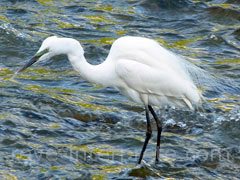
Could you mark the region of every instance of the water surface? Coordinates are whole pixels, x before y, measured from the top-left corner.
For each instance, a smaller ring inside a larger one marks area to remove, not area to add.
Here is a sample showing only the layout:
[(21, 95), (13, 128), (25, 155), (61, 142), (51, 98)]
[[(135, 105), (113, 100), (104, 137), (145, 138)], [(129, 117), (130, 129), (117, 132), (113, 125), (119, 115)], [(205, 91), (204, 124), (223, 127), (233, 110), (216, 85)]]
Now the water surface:
[[(240, 15), (240, 6), (238, 0), (212, 0), (208, 1), (186, 0), (171, 1), (163, 0), (155, 0), (141, 1), (133, 0), (111, 1), (101, 0), (97, 1), (87, 0), (82, 1), (58, 0), (1, 0), (0, 5), (0, 119), (0, 179), (77, 179), (97, 179), (140, 178), (157, 179), (161, 178), (212, 179), (239, 179), (240, 161), (240, 112), (239, 108), (240, 80)], [(215, 84), (210, 89), (211, 85), (206, 83), (202, 88), (206, 100), (202, 111), (196, 112), (167, 108), (158, 112), (164, 123), (160, 164), (154, 165), (156, 135), (155, 131), (145, 154), (143, 165), (136, 167), (136, 162), (144, 141), (145, 129), (145, 119), (143, 107), (128, 100), (112, 88), (105, 88), (83, 81), (73, 69), (65, 56), (57, 57), (47, 63), (35, 65), (25, 72), (17, 76), (15, 80), (11, 79), (14, 72), (26, 62), (38, 49), (43, 39), (51, 35), (75, 38), (80, 41), (84, 47), (86, 56), (89, 62), (93, 64), (101, 63), (107, 55), (112, 42), (119, 37), (126, 35), (144, 36), (154, 39), (167, 48), (187, 59), (208, 72), (207, 76), (212, 76)]]

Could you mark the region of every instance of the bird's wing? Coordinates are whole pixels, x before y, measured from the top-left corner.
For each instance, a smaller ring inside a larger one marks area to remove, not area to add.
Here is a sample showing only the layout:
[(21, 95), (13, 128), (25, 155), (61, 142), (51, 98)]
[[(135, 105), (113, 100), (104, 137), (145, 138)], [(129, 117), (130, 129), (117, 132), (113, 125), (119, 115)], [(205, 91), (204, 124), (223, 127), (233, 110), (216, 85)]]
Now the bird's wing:
[(188, 61), (184, 58), (173, 53), (162, 46), (157, 42), (151, 39), (140, 37), (125, 36), (118, 39), (114, 42), (109, 53), (107, 60), (114, 61), (114, 65), (118, 61), (122, 59), (130, 59), (137, 62), (147, 65), (154, 68), (164, 69), (168, 69), (173, 71), (177, 73), (182, 78), (188, 81), (193, 81), (195, 85), (201, 89), (203, 89), (202, 86), (205, 88), (210, 90), (219, 88), (218, 82), (216, 84), (216, 79), (207, 72)]
[(140, 63), (132, 60), (119, 60), (116, 64), (116, 72), (118, 76), (122, 81), (124, 83), (130, 88), (142, 94), (154, 95), (167, 97), (174, 98), (179, 100), (183, 100), (191, 109), (191, 103), (197, 103), (200, 97), (198, 91), (196, 87), (192, 82), (185, 79), (175, 72), (169, 69), (163, 68), (154, 68), (145, 64)]
[(107, 59), (111, 61), (117, 61), (123, 59), (130, 59), (137, 62), (156, 68), (170, 69), (176, 72), (184, 78), (189, 80), (191, 79), (188, 73), (184, 67), (182, 65), (182, 59), (170, 51), (161, 46), (160, 44), (155, 41), (151, 39), (140, 37), (125, 36), (118, 39), (114, 42), (112, 46)]

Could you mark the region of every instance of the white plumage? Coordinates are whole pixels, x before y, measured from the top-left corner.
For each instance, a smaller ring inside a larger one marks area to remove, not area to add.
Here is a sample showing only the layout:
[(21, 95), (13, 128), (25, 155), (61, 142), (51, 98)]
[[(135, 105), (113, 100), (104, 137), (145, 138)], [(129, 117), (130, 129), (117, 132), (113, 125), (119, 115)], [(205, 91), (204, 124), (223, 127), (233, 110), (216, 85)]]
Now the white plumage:
[(155, 41), (147, 38), (126, 36), (118, 39), (113, 43), (106, 61), (99, 65), (92, 65), (88, 64), (84, 57), (83, 52), (84, 52), (79, 42), (73, 39), (67, 38), (58, 38), (54, 36), (46, 39), (39, 51), (40, 52), (45, 49), (49, 49), (48, 53), (41, 57), (41, 60), (60, 54), (67, 54), (70, 61), (74, 69), (78, 71), (83, 78), (91, 82), (100, 84), (106, 86), (116, 87), (120, 92), (132, 100), (138, 103), (142, 103), (146, 105), (162, 106), (166, 105), (183, 107), (187, 106), (192, 109), (194, 104), (200, 104), (201, 95), (185, 68), (183, 66), (180, 58), (160, 45)]
[[(114, 42), (109, 54), (107, 61), (115, 61), (115, 67), (118, 78), (121, 80), (122, 84), (119, 88), (123, 93), (134, 101), (156, 106), (170, 105), (187, 106), (192, 109), (192, 104), (198, 104), (200, 101), (200, 94), (188, 73), (181, 67), (178, 57), (164, 48), (154, 41), (146, 38), (134, 37), (123, 37)], [(121, 49), (119, 52), (116, 50)]]
[[(147, 38), (126, 36), (118, 39), (113, 43), (108, 56), (102, 64), (96, 65), (92, 65), (87, 62), (85, 58), (83, 49), (79, 42), (70, 38), (59, 38), (54, 36), (46, 39), (35, 56), (21, 69), (18, 72), (22, 71), (34, 63), (38, 60), (45, 60), (60, 54), (66, 54), (74, 69), (85, 79), (93, 83), (97, 83), (106, 86), (110, 86), (118, 89), (123, 94), (135, 102), (144, 104), (146, 108), (148, 128), (147, 132), (151, 134), (151, 128), (149, 122), (149, 117), (148, 112), (151, 111), (157, 123), (159, 136), (157, 147), (160, 148), (160, 138), (162, 129), (159, 121), (153, 110), (150, 106), (163, 106), (168, 105), (173, 106), (188, 107), (193, 110), (193, 105), (198, 105), (201, 101), (201, 95), (189, 74), (190, 68), (196, 66), (192, 65), (186, 64), (183, 59), (161, 46), (155, 41)], [(147, 136), (144, 145), (139, 161), (140, 164), (146, 145), (151, 136)], [(156, 160), (158, 160), (159, 154), (159, 149), (156, 156)]]

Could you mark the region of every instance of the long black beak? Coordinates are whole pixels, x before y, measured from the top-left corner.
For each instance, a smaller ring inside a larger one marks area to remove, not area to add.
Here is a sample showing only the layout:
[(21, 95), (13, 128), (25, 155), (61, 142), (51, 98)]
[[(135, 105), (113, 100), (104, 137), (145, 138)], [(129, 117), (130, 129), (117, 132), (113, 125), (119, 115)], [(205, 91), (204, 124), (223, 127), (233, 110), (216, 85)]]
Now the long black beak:
[(47, 49), (44, 50), (39, 52), (32, 57), (23, 67), (18, 70), (15, 74), (19, 74), (18, 73), (23, 71), (38, 61), (41, 56), (49, 52), (49, 50)]
[(29, 60), (23, 67), (18, 70), (15, 74), (19, 74), (18, 73), (23, 71), (29, 67), (36, 62), (38, 62), (36, 61), (40, 58), (37, 56), (35, 56)]

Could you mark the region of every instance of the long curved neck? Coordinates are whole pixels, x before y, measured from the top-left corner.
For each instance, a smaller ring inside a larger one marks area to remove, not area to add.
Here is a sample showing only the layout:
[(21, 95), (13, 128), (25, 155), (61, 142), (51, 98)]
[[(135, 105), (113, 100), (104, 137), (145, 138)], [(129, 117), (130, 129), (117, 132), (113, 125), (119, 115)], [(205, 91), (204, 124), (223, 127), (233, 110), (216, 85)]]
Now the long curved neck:
[(112, 82), (113, 82), (111, 78), (112, 78), (111, 72), (110, 72), (112, 68), (111, 68), (109, 63), (106, 63), (106, 61), (101, 64), (97, 65), (92, 65), (88, 63), (83, 54), (79, 51), (75, 50), (76, 51), (68, 54), (67, 53), (68, 58), (72, 65), (75, 70), (80, 73), (81, 77), (89, 82), (99, 84), (105, 86), (112, 86)]

